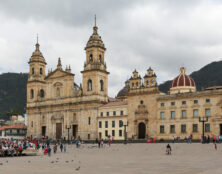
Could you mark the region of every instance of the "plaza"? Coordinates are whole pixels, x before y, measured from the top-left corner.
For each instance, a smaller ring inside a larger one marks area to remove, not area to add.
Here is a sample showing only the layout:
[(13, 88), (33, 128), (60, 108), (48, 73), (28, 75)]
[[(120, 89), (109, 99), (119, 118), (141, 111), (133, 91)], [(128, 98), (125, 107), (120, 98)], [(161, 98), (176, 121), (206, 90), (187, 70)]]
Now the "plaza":
[(81, 147), (77, 149), (74, 145), (68, 145), (66, 154), (59, 151), (55, 154), (52, 153), (51, 157), (41, 154), (34, 156), (10, 157), (0, 158), (0, 173), (10, 174), (14, 173), (19, 174), (29, 173), (30, 174), (72, 174), (76, 173), (85, 174), (163, 174), (212, 174), (210, 173), (221, 174), (222, 166), (221, 167), (222, 145), (218, 143), (218, 148), (216, 151), (212, 143), (208, 144), (192, 143), (193, 144), (180, 143), (170, 144), (172, 148), (172, 155), (166, 155), (166, 143), (150, 144), (140, 143), (142, 144), (112, 144), (111, 147), (105, 146), (99, 149), (96, 144), (82, 144)]

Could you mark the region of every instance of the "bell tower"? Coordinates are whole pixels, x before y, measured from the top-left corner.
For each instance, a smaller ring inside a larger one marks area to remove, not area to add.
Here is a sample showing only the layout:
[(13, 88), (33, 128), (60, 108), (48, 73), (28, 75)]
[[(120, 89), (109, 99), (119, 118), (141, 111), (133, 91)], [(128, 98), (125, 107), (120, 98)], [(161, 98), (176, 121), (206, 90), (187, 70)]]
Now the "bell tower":
[(84, 69), (85, 70), (81, 71), (83, 78), (83, 83), (82, 81), (83, 87), (83, 95), (99, 95), (107, 97), (108, 95), (108, 77), (109, 71), (108, 73), (106, 69), (107, 69), (105, 61), (105, 53), (106, 49), (104, 44), (101, 38), (98, 33), (98, 28), (96, 24), (96, 16), (95, 19), (95, 23), (93, 29), (93, 33), (90, 37), (87, 43), (85, 48), (86, 54), (86, 60), (84, 64)]
[(37, 42), (35, 46), (36, 48), (31, 57), (28, 63), (29, 63), (29, 71), (27, 85), (27, 102), (31, 102), (45, 97), (45, 69), (46, 63), (44, 58), (39, 48), (40, 46), (38, 42), (38, 35), (37, 38)]

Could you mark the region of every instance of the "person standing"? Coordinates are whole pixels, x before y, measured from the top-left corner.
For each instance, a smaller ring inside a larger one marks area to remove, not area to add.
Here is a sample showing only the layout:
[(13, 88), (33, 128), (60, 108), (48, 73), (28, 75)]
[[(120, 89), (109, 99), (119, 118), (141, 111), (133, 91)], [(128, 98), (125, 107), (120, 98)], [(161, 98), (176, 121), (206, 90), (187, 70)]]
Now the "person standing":
[(60, 147), (61, 153), (63, 150), (63, 144), (61, 142)]
[(64, 143), (64, 154), (66, 151), (66, 145)]
[(48, 146), (48, 155), (50, 158), (51, 154), (51, 148), (49, 144)]

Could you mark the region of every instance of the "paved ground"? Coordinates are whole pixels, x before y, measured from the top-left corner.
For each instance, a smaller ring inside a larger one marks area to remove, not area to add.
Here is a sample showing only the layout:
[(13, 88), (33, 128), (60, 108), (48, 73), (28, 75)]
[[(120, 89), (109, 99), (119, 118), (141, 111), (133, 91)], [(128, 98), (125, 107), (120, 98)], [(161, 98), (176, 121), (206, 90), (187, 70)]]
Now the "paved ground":
[(81, 149), (76, 149), (74, 145), (72, 147), (68, 147), (67, 153), (62, 153), (60, 152), (50, 157), (41, 155), (37, 156), (29, 156), (9, 158), (0, 158), (0, 173), (11, 174), (44, 174), (73, 174), (77, 173), (82, 174), (213, 174), (222, 174), (222, 144), (218, 145), (218, 151), (215, 150), (213, 144), (208, 144), (204, 145), (200, 144), (172, 144), (172, 155), (165, 155), (165, 148), (166, 144), (129, 144), (125, 145), (121, 144), (114, 144), (110, 147), (104, 147), (103, 149), (99, 149), (90, 145), (82, 145)]

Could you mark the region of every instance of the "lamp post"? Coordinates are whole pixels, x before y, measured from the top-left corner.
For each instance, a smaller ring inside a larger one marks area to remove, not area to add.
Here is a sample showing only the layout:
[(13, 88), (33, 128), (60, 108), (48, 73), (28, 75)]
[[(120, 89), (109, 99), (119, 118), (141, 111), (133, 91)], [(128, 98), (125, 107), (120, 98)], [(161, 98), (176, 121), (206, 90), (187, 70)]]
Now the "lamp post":
[(69, 131), (71, 128), (70, 124), (69, 126), (67, 125), (66, 124), (66, 129), (68, 129), (68, 145), (69, 143)]
[(123, 125), (124, 127), (124, 144), (127, 144), (127, 135), (126, 128), (128, 125), (128, 121)]
[(199, 117), (199, 122), (202, 122), (202, 143), (206, 143), (204, 141), (204, 132), (205, 122), (208, 122), (208, 117)]

